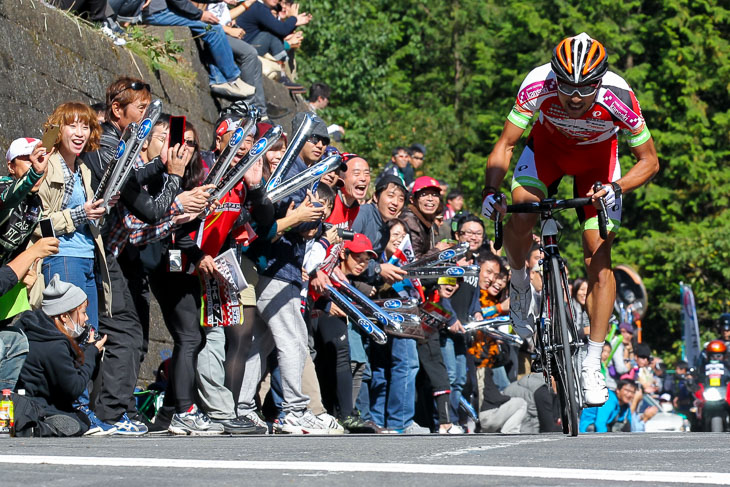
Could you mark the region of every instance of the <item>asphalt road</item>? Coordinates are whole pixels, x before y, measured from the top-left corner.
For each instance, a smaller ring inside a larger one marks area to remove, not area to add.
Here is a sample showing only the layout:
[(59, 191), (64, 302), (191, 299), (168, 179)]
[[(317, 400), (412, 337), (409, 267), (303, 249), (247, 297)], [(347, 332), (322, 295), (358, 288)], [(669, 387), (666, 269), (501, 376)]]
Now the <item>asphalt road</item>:
[(338, 485), (376, 487), (384, 486), (509, 485), (527, 486), (608, 485), (714, 485), (730, 485), (730, 435), (705, 433), (667, 434), (591, 434), (568, 439), (562, 435), (494, 435), (436, 436), (349, 435), (324, 437), (302, 436), (148, 437), (138, 438), (0, 439), (0, 485), (69, 485), (198, 486), (221, 485), (272, 486), (291, 485), (314, 486)]

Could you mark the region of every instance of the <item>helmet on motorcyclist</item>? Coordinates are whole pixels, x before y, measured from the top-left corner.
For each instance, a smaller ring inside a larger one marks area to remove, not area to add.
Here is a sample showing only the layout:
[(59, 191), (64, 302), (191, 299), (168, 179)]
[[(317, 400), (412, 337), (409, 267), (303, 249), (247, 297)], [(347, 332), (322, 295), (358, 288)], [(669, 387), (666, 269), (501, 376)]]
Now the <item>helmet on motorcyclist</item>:
[[(601, 79), (608, 69), (607, 56), (604, 46), (598, 41), (593, 39), (584, 32), (576, 36), (565, 38), (554, 48), (551, 62), (551, 66), (557, 77), (559, 90), (562, 82), (578, 86), (597, 84)], [(561, 90), (565, 95), (573, 94)]]
[(720, 340), (714, 340), (710, 341), (706, 347), (706, 351), (709, 361), (720, 361), (724, 360), (727, 348), (724, 342)]

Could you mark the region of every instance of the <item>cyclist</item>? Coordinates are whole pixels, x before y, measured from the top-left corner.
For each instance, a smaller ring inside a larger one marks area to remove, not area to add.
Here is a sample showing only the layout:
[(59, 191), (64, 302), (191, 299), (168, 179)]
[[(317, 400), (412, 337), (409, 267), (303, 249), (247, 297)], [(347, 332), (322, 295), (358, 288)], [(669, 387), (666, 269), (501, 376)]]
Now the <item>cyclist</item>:
[[(611, 245), (620, 224), (621, 194), (633, 190), (647, 182), (658, 170), (659, 166), (654, 144), (633, 92), (624, 79), (608, 70), (606, 50), (601, 43), (583, 33), (563, 40), (554, 48), (551, 62), (533, 69), (524, 80), (500, 137), (488, 159), (486, 170), (482, 214), (490, 219), (506, 212), (505, 197), (499, 198), (499, 188), (509, 167), (513, 150), (535, 113), (540, 112), (516, 166), (511, 187), (513, 203), (536, 202), (555, 193), (562, 175), (574, 175), (574, 194), (590, 196), (596, 206), (602, 196), (608, 209), (608, 238), (604, 241), (599, 236), (596, 208), (590, 205), (577, 211), (583, 227), (583, 248), (589, 283), (586, 304), (591, 326), (587, 357), (583, 361), (581, 379), (586, 405), (597, 406), (607, 401), (608, 393), (600, 366), (600, 357), (615, 299), (615, 282), (611, 268)], [(517, 332), (528, 341), (534, 333), (534, 317), (530, 313), (531, 295), (525, 257), (532, 243), (531, 233), (539, 215), (533, 214), (514, 214), (505, 226), (504, 241), (512, 272), (510, 288), (510, 314)], [(617, 134), (619, 130), (629, 131), (628, 143), (637, 162), (622, 178), (617, 152)], [(592, 186), (597, 181), (608, 183), (595, 194)]]

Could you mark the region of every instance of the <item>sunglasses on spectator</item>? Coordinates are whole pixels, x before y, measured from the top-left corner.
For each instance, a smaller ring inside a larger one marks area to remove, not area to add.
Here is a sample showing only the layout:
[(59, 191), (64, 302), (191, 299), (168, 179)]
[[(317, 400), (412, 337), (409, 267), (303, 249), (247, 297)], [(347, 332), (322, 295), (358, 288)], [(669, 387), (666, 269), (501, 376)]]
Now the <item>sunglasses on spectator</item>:
[(306, 140), (309, 142), (315, 145), (320, 142), (324, 145), (329, 145), (330, 139), (327, 137), (325, 137), (317, 135), (312, 135)]
[(149, 84), (137, 81), (135, 81), (128, 86), (124, 88), (116, 93), (114, 95), (111, 99), (113, 100), (117, 98), (120, 94), (129, 89), (136, 91), (140, 91), (144, 89), (151, 93), (151, 88)]
[(197, 143), (193, 140), (192, 139), (188, 140), (184, 140), (184, 143), (189, 147), (193, 148), (197, 147)]
[(558, 91), (568, 96), (572, 96), (576, 93), (582, 97), (586, 97), (594, 94), (600, 86), (600, 82), (588, 85), (581, 85), (579, 86), (559, 81), (558, 81), (557, 85)]

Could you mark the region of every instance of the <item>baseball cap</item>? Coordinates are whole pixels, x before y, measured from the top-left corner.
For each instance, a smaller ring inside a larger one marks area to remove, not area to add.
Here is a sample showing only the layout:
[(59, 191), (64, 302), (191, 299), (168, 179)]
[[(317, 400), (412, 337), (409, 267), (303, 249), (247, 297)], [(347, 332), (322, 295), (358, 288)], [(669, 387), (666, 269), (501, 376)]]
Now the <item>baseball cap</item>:
[(18, 138), (13, 141), (8, 149), (6, 153), (6, 158), (9, 163), (18, 156), (29, 155), (32, 153), (36, 146), (40, 141), (40, 139), (30, 138)]
[(414, 194), (424, 189), (433, 188), (440, 190), (440, 184), (436, 179), (429, 176), (421, 176), (415, 180), (412, 190), (413, 195)]
[(372, 244), (368, 237), (361, 233), (355, 233), (352, 240), (346, 241), (344, 245), (345, 249), (349, 250), (353, 253), (358, 253), (367, 252), (373, 257), (377, 257), (376, 253), (373, 249)]
[(405, 193), (407, 190), (405, 185), (402, 179), (398, 176), (391, 174), (387, 174), (379, 179), (376, 184), (375, 189), (375, 193), (378, 194), (386, 189), (390, 184), (394, 184), (401, 188)]
[(626, 322), (622, 323), (621, 323), (619, 327), (619, 332), (623, 330), (625, 330), (629, 332), (629, 333), (633, 333), (634, 331), (633, 327), (630, 323)]
[[(327, 126), (323, 120), (317, 116), (313, 114), (309, 113), (310, 117), (312, 117), (314, 123), (312, 128), (311, 135), (319, 136), (326, 139), (327, 143), (324, 145), (329, 145), (330, 136), (327, 129)], [(292, 123), (292, 134), (296, 133), (297, 130), (305, 119), (306, 112), (299, 112), (294, 116)]]

